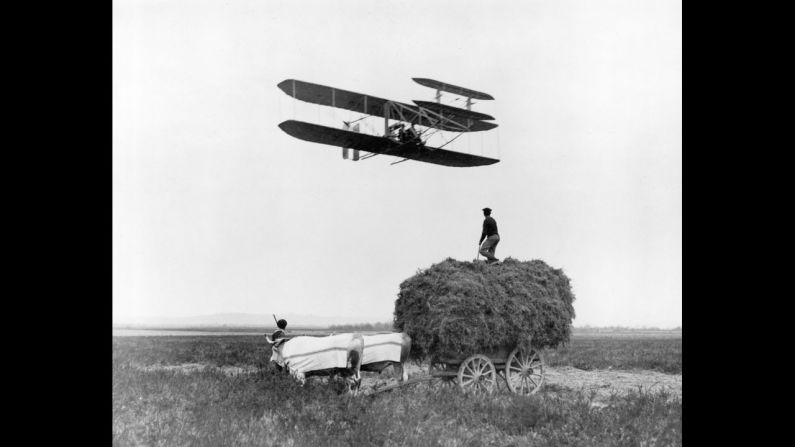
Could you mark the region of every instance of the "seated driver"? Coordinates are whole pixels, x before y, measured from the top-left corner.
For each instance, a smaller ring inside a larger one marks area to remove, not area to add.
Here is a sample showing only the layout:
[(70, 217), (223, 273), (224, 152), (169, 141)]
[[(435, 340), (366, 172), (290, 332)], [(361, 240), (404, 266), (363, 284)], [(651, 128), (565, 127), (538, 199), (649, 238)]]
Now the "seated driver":
[(277, 322), (277, 330), (272, 333), (271, 339), (274, 343), (279, 339), (281, 339), (279, 343), (275, 343), (274, 346), (278, 346), (281, 343), (285, 341), (286, 328), (287, 322), (283, 319), (279, 319)]
[[(278, 348), (281, 344), (287, 340), (285, 335), (287, 322), (283, 319), (279, 319), (277, 322), (277, 330), (273, 332), (271, 336), (272, 343), (272, 349)], [(274, 361), (272, 363), (275, 368), (279, 371), (283, 371), (283, 367)]]
[(388, 137), (402, 142), (403, 134), (403, 129), (404, 125), (401, 123), (396, 123), (389, 126), (388, 131)]
[(414, 124), (412, 123), (410, 128), (406, 129), (406, 142), (412, 142), (421, 147), (425, 147), (421, 140), (417, 131), (414, 127)]

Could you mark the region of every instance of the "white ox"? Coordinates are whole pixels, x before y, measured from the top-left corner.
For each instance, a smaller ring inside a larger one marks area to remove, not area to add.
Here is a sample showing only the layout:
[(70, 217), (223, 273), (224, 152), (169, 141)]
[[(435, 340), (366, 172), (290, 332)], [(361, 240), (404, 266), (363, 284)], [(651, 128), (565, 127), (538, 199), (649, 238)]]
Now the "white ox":
[(344, 376), (348, 382), (351, 390), (357, 390), (361, 382), (360, 370), (364, 344), (362, 335), (349, 333), (322, 337), (298, 336), (285, 341), (281, 340), (273, 341), (266, 336), (272, 347), (271, 361), (283, 367), (303, 384), (308, 376), (331, 376), (337, 374)]
[(411, 339), (409, 335), (405, 333), (389, 333), (385, 334), (367, 335), (363, 336), (364, 342), (364, 352), (362, 360), (361, 370), (378, 372), (379, 373), (387, 367), (391, 365), (400, 373), (400, 377), (403, 382), (408, 381), (408, 375), (404, 365), (408, 357), (411, 346)]

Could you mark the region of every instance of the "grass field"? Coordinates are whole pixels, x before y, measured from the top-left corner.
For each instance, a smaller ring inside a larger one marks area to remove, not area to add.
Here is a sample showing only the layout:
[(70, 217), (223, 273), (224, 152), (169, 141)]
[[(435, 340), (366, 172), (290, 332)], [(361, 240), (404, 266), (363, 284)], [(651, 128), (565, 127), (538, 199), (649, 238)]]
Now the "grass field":
[[(490, 395), (469, 395), (455, 388), (418, 384), (381, 394), (352, 397), (342, 393), (344, 383), (313, 379), (302, 387), (283, 374), (276, 374), (268, 364), (270, 349), (258, 336), (113, 337), (113, 445), (281, 445), (285, 446), (388, 445), (448, 446), (593, 445), (681, 445), (682, 398), (663, 391), (651, 392), (640, 390), (613, 394), (595, 406), (596, 393), (549, 384), (536, 395), (527, 397), (513, 395), (503, 390)], [(681, 337), (618, 337), (577, 334), (567, 346), (545, 354), (549, 366), (588, 369), (649, 370), (681, 374)]]
[(642, 369), (658, 371), (668, 373), (682, 373), (682, 338), (664, 338), (646, 337), (640, 338), (605, 336), (586, 334), (574, 336), (568, 344), (546, 353), (545, 360), (551, 366), (572, 366), (583, 370), (604, 369)]

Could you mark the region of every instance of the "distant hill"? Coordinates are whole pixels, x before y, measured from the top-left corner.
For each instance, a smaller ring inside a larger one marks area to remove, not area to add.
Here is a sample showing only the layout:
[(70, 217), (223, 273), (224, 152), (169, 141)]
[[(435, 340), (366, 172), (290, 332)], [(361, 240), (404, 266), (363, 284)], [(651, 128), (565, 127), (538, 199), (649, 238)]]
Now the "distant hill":
[[(273, 316), (268, 314), (230, 313), (215, 314), (185, 317), (142, 317), (113, 320), (113, 326), (170, 327), (220, 327), (224, 326), (235, 327), (270, 327), (274, 326)], [(321, 328), (362, 325), (367, 324), (379, 325), (385, 323), (391, 324), (392, 320), (391, 315), (385, 316), (358, 317), (342, 316), (321, 316), (289, 313), (277, 316), (287, 320), (290, 327)], [(616, 326), (606, 327), (578, 326), (574, 325), (573, 333), (609, 332), (613, 333), (647, 331), (681, 331), (681, 326), (674, 328), (633, 327), (622, 327)]]
[[(269, 314), (229, 313), (220, 313), (218, 314), (184, 317), (141, 317), (121, 319), (112, 321), (114, 326), (143, 326), (174, 327), (228, 326), (233, 327), (251, 327), (274, 326), (273, 316)], [(391, 316), (385, 317), (381, 316), (365, 317), (319, 316), (315, 315), (293, 314), (287, 313), (276, 317), (287, 320), (289, 327), (313, 327), (324, 328), (329, 326), (352, 325), (371, 323), (382, 323), (387, 321), (391, 322)]]

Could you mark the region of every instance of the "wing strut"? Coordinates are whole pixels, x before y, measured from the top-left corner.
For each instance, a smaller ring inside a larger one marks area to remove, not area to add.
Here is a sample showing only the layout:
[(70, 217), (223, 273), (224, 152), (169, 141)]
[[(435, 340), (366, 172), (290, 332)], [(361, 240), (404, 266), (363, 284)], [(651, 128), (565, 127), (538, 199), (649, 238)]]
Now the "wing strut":
[(437, 149), (443, 148), (445, 146), (453, 141), (462, 135), (464, 134), (462, 133), (460, 133), (453, 138), (448, 141), (438, 148)]

